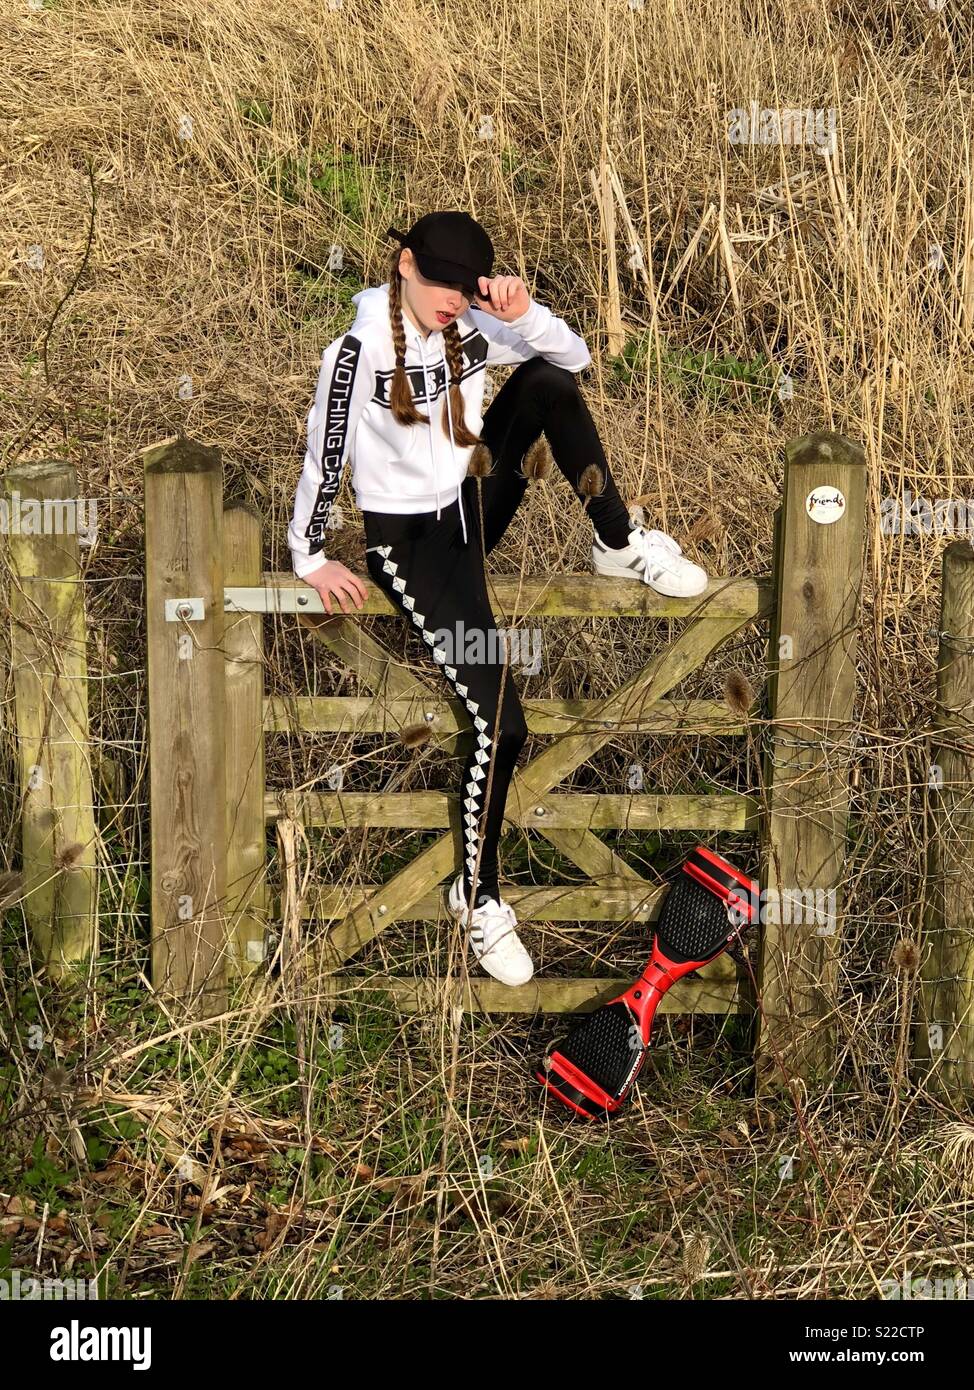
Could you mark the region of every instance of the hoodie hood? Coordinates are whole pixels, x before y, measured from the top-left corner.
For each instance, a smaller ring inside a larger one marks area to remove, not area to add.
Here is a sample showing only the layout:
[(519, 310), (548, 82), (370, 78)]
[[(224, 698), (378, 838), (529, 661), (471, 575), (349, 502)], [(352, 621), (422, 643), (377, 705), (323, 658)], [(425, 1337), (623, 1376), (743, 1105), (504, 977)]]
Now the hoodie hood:
[[(349, 331), (355, 336), (368, 326), (381, 322), (388, 330), (391, 339), (391, 325), (389, 319), (389, 281), (380, 286), (365, 288), (351, 297), (356, 309), (356, 317)], [(442, 330), (432, 330), (427, 338), (414, 324), (404, 312), (402, 316), (405, 333), (408, 357), (410, 345), (417, 350), (426, 376), (428, 348), (433, 366), (438, 365), (440, 358), (446, 364)], [(439, 476), (434, 438), (434, 426), (432, 421), (427, 431), (436, 499), (437, 520), (440, 516)], [(448, 420), (449, 439), (455, 473), (457, 468), (456, 447), (453, 431), (452, 407), (448, 383), (445, 395), (445, 402)], [(467, 531), (462, 498), (458, 494), (458, 500), (464, 544), (467, 540)]]
[(353, 324), (349, 331), (354, 332), (356, 328), (380, 318), (388, 322), (388, 294), (389, 286), (387, 282), (383, 286), (365, 288), (352, 296), (352, 302), (356, 307), (356, 316)]

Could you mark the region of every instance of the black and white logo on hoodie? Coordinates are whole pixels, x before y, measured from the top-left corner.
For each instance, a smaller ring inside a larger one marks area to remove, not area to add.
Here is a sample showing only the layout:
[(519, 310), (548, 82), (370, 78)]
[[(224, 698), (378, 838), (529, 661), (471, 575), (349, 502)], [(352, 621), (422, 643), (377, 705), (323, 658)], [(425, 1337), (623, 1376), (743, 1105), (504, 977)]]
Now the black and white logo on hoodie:
[(324, 531), (329, 511), (339, 486), (348, 431), (350, 402), (361, 350), (361, 341), (349, 334), (344, 339), (339, 350), (328, 391), (328, 401), (321, 458), (322, 478), (305, 535), (310, 543), (310, 554), (320, 553), (324, 543)]
[[(422, 364), (404, 367), (408, 377), (414, 401), (434, 405), (447, 388), (447, 363), (441, 359), (435, 366), (431, 366), (425, 373)], [(481, 333), (474, 330), (461, 339), (463, 365), (460, 378), (462, 382), (484, 368), (487, 355), (487, 342)], [(391, 385), (394, 374), (394, 369), (375, 372), (375, 392), (373, 400), (390, 410)], [(427, 380), (432, 392), (427, 392)]]

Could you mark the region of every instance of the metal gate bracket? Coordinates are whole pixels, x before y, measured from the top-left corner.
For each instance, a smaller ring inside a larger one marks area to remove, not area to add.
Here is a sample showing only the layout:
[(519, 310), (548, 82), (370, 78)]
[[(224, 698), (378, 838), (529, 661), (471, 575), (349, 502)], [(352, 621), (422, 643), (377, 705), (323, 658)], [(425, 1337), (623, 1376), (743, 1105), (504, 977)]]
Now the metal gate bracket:
[(190, 621), (202, 621), (204, 617), (204, 599), (201, 597), (170, 599), (165, 600), (165, 620), (169, 622)]
[(300, 587), (228, 587), (224, 589), (224, 608), (226, 612), (273, 613), (325, 613), (324, 608), (319, 594), (308, 585)]

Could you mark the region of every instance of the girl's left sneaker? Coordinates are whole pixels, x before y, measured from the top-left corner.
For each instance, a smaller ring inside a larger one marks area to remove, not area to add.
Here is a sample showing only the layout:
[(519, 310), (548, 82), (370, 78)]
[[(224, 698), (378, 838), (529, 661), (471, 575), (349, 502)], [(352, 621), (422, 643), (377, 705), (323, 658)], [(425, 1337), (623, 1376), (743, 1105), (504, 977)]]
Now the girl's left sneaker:
[(466, 927), (470, 946), (474, 954), (489, 974), (506, 985), (517, 986), (525, 984), (532, 978), (534, 970), (533, 962), (515, 932), (516, 918), (510, 904), (491, 897), (482, 905), (470, 913), (466, 903), (462, 873), (455, 880), (450, 888), (447, 901), (450, 911)]
[(639, 526), (630, 531), (628, 545), (619, 549), (610, 548), (596, 535), (592, 550), (593, 567), (597, 574), (613, 577), (640, 579), (661, 594), (676, 597), (690, 597), (705, 592), (709, 577), (701, 567), (686, 559), (678, 543), (663, 532)]

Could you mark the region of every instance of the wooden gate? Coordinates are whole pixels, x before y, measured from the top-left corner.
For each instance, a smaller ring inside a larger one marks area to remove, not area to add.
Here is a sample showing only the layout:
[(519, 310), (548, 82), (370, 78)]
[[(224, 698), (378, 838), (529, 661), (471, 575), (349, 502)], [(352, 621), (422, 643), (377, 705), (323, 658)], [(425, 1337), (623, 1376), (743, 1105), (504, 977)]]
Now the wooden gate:
[[(385, 988), (404, 1011), (424, 1007), (440, 988), (438, 979), (348, 974), (349, 961), (392, 922), (445, 917), (441, 886), (461, 860), (457, 797), (443, 792), (268, 792), (264, 785), (264, 733), (283, 729), (383, 735), (423, 722), (450, 739), (467, 728), (458, 700), (445, 697), (432, 666), (428, 678), (404, 667), (358, 623), (358, 614), (399, 615), (375, 585), (356, 617), (324, 616), (317, 594), (291, 574), (262, 573), (259, 518), (243, 505), (223, 506), (220, 454), (180, 437), (149, 450), (145, 456), (150, 694), (154, 985), (165, 992), (197, 992), (219, 1007), (227, 973), (245, 975), (263, 962), (267, 927), (295, 905), (271, 901), (266, 884), (267, 826), (283, 816), (310, 825), (430, 829), (444, 832), (387, 881), (347, 888), (318, 884), (310, 913), (331, 923), (324, 965), (340, 974), (341, 990)], [(598, 829), (753, 830), (765, 840), (763, 885), (836, 886), (844, 847), (845, 768), (823, 753), (853, 716), (856, 607), (861, 587), (865, 473), (860, 449), (838, 436), (823, 433), (790, 442), (786, 449), (785, 498), (777, 517), (776, 568), (767, 578), (716, 578), (698, 599), (666, 599), (642, 584), (586, 575), (490, 579), (497, 604), (521, 622), (564, 615), (685, 619), (680, 634), (617, 690), (598, 700), (523, 700), (529, 731), (552, 741), (514, 775), (505, 814), (509, 827), (536, 830), (586, 875), (586, 883), (504, 889), (521, 921), (653, 920), (665, 889), (645, 879), (595, 833)], [(673, 700), (674, 689), (742, 625), (770, 619), (768, 716), (763, 795), (669, 796), (558, 792), (559, 785), (610, 740), (634, 734), (743, 734), (747, 721), (719, 701)], [(291, 613), (356, 679), (354, 696), (287, 699), (264, 691), (264, 613)], [(831, 961), (797, 929), (784, 922), (765, 932), (761, 968), (768, 1018), (786, 1034), (796, 1010), (785, 973), (792, 971), (805, 998)], [(467, 981), (464, 1007), (488, 1011), (576, 1010), (620, 987), (622, 980), (537, 978), (517, 990), (478, 976)], [(733, 963), (722, 957), (665, 1001), (675, 1010), (723, 1012), (740, 1007)], [(796, 831), (795, 810), (812, 796), (830, 809), (803, 839)], [(797, 769), (794, 779), (771, 772), (785, 765)]]
[[(505, 817), (509, 827), (535, 830), (584, 872), (588, 883), (504, 889), (520, 920), (651, 920), (666, 888), (645, 879), (594, 832), (600, 829), (657, 830), (757, 830), (757, 802), (735, 794), (688, 796), (557, 792), (557, 786), (611, 740), (626, 734), (743, 733), (743, 721), (717, 701), (666, 701), (665, 696), (732, 633), (770, 610), (770, 581), (717, 580), (702, 600), (668, 600), (631, 581), (564, 575), (549, 581), (493, 580), (496, 597), (505, 613), (518, 601), (520, 620), (566, 616), (688, 617), (685, 631), (615, 693), (593, 700), (522, 699), (529, 733), (550, 736), (553, 742), (514, 774)], [(344, 825), (442, 830), (443, 834), (387, 882), (360, 886), (354, 892), (322, 888), (314, 915), (333, 920), (327, 964), (338, 970), (392, 922), (443, 917), (441, 882), (457, 873), (460, 843), (457, 798), (442, 792), (328, 792), (280, 798), (281, 808), (308, 824), (333, 827)], [(336, 732), (391, 733), (425, 721), (437, 733), (455, 734), (465, 727), (457, 699), (444, 699), (427, 681), (397, 663), (351, 619), (321, 620), (311, 628), (375, 696), (308, 700), (299, 712), (300, 727)], [(605, 979), (534, 979), (518, 989), (479, 976), (469, 980), (469, 1006), (492, 1011), (572, 1010), (607, 988)], [(397, 978), (383, 981), (407, 1009), (439, 986), (435, 979)], [(733, 970), (725, 966), (697, 992), (721, 1009), (733, 1003)], [(284, 700), (269, 700), (267, 728), (295, 728), (295, 714)], [(395, 612), (374, 585), (368, 612)], [(277, 796), (270, 795), (266, 809), (268, 820), (279, 814)], [(358, 981), (375, 989), (374, 974)]]

